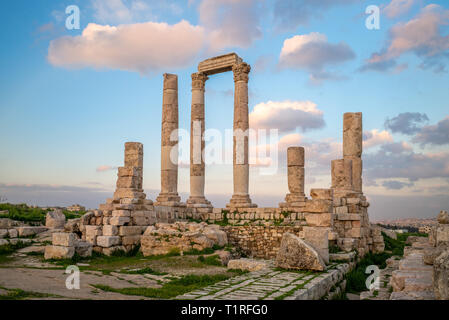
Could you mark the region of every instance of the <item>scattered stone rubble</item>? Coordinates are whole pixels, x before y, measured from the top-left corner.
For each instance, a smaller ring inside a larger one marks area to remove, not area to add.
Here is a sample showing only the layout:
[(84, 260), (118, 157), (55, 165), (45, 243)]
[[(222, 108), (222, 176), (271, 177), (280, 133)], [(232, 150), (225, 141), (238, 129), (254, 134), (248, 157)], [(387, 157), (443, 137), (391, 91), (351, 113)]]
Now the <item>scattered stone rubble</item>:
[(228, 244), (226, 233), (220, 229), (219, 225), (208, 225), (205, 223), (196, 223), (176, 222), (172, 224), (162, 223), (157, 223), (153, 226), (148, 227), (141, 239), (141, 248), (144, 256), (167, 254), (174, 251), (181, 253), (194, 250), (202, 251), (202, 250), (216, 246), (222, 247)]
[(62, 232), (58, 233), (52, 233), (52, 245), (45, 246), (44, 259), (69, 259), (73, 257), (75, 253), (82, 257), (88, 257), (92, 255), (92, 245), (85, 241), (80, 240), (76, 233), (65, 233)]
[(22, 222), (13, 220), (8, 218), (0, 218), (0, 245), (5, 245), (9, 243), (11, 244), (15, 244), (20, 241), (23, 242), (30, 242), (32, 240), (27, 238), (40, 234), (48, 230), (48, 228), (40, 226), (29, 226)]

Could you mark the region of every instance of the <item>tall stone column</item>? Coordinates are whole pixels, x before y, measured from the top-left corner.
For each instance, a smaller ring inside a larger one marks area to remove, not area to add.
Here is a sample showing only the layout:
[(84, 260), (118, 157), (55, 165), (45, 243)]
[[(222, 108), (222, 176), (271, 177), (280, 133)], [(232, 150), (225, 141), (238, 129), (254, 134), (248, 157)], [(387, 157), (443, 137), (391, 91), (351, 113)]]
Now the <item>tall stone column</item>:
[(178, 164), (177, 165), (178, 153), (178, 135), (174, 131), (178, 129), (178, 79), (177, 75), (171, 74), (164, 74), (163, 95), (162, 122), (161, 145), (161, 191), (158, 197), (157, 197), (155, 205), (175, 206), (179, 204), (180, 198), (177, 192)]
[(352, 159), (339, 159), (337, 160), (332, 160), (331, 163), (332, 187), (334, 189), (337, 191), (349, 192), (353, 190), (353, 183), (352, 178), (353, 174)]
[(305, 152), (303, 147), (289, 147), (287, 150), (287, 159), (288, 181), (289, 194), (286, 195), (285, 199), (286, 203), (280, 203), (280, 207), (304, 207), (306, 199), (304, 192), (305, 182), (305, 171), (304, 166)]
[(249, 74), (251, 67), (246, 63), (239, 63), (232, 67), (234, 75), (235, 88), (234, 97), (234, 121), (233, 128), (234, 132), (233, 145), (233, 178), (234, 192), (230, 201), (227, 205), (228, 208), (240, 208), (257, 207), (257, 205), (253, 204), (249, 196), (249, 172), (248, 149), (248, 143), (249, 139), (248, 135), (249, 123), (248, 96), (248, 86)]
[(344, 113), (343, 132), (343, 155), (344, 159), (352, 160), (352, 182), (354, 191), (358, 192), (362, 192), (362, 174), (363, 166), (361, 157), (362, 157), (363, 132), (362, 125), (362, 112), (356, 113)]
[(191, 115), (190, 153), (190, 196), (187, 202), (187, 207), (212, 207), (211, 203), (204, 197), (205, 183), (205, 164), (203, 156), (203, 152), (205, 147), (204, 135), (205, 127), (205, 83), (208, 78), (204, 73), (192, 73), (192, 92)]

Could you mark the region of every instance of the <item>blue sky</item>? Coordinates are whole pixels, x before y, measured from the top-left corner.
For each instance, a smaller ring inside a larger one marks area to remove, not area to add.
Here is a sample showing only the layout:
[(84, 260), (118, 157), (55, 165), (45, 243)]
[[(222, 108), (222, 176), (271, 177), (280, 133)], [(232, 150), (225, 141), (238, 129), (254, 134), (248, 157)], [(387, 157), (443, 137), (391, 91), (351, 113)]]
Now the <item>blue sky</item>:
[[(124, 141), (138, 141), (144, 144), (144, 188), (153, 200), (159, 188), (162, 73), (167, 72), (179, 74), (180, 128), (190, 129), (191, 74), (202, 59), (234, 51), (252, 66), (249, 83), (251, 120), (255, 127), (286, 117), (286, 111), (296, 116), (285, 120), (296, 128), (281, 128), (280, 169), (275, 176), (261, 176), (256, 167), (251, 170), (250, 190), (252, 199), (261, 206), (273, 206), (282, 201), (287, 191), (287, 182), (282, 160), (287, 146), (292, 143), (306, 146), (306, 189), (330, 186), (330, 160), (341, 157), (342, 119), (344, 112), (363, 112), (365, 137), (364, 166), (365, 192), (371, 201), (370, 215), (375, 218), (432, 216), (449, 207), (449, 95), (447, 66), (449, 53), (449, 7), (446, 1), (394, 0), (372, 1), (339, 0), (333, 1), (228, 0), (156, 1), (137, 0), (31, 1), (19, 0), (2, 3), (0, 37), (4, 46), (0, 53), (0, 119), (0, 193), (11, 201), (47, 205), (67, 205), (77, 202), (94, 208), (114, 190), (116, 172), (114, 168), (122, 165)], [(232, 73), (211, 76), (206, 85), (206, 127), (223, 131), (233, 127)], [(210, 165), (206, 172), (206, 195), (218, 206), (223, 206), (232, 194), (232, 165)], [(76, 4), (80, 10), (81, 30), (67, 30), (65, 8)], [(368, 30), (365, 26), (367, 5), (377, 5), (380, 9), (380, 30)], [(189, 169), (181, 168), (179, 174), (179, 190), (185, 200), (189, 190)], [(270, 119), (254, 112), (254, 107), (269, 102)], [(306, 100), (314, 104), (314, 112), (302, 109)], [(313, 128), (305, 119), (322, 121), (323, 125)], [(87, 30), (96, 37), (94, 41), (87, 39)]]

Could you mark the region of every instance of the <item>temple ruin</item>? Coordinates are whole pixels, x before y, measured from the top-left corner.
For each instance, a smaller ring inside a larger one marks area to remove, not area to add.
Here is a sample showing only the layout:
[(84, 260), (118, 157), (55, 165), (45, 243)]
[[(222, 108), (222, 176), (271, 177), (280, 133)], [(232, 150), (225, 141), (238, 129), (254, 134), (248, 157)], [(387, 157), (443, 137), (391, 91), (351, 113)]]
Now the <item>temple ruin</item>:
[(278, 207), (259, 208), (250, 200), (249, 189), (248, 135), (240, 146), (234, 134), (233, 147), (233, 193), (226, 208), (214, 208), (205, 196), (205, 164), (202, 155), (205, 145), (203, 137), (205, 129), (205, 88), (208, 77), (218, 73), (232, 71), (234, 75), (234, 132), (249, 130), (248, 83), (251, 67), (235, 54), (231, 53), (202, 61), (198, 66), (198, 72), (192, 74), (190, 161), (190, 195), (186, 203), (182, 202), (177, 190), (178, 180), (178, 145), (176, 129), (178, 129), (178, 76), (173, 74), (164, 74), (163, 81), (161, 144), (161, 191), (154, 203), (148, 199), (142, 189), (143, 169), (143, 144), (128, 141), (125, 145), (124, 166), (119, 168), (115, 194), (96, 210), (85, 215), (82, 219), (80, 227), (82, 239), (92, 244), (94, 251), (109, 254), (118, 248), (127, 251), (142, 243), (144, 252), (161, 252), (160, 247), (154, 244), (151, 227), (160, 223), (176, 223), (201, 220), (225, 232), (230, 243), (249, 256), (268, 259), (275, 258), (284, 234), (288, 232), (304, 240), (313, 247), (325, 263), (329, 263), (329, 247), (336, 247), (346, 252), (357, 251), (361, 257), (368, 252), (383, 252), (384, 244), (380, 229), (370, 225), (368, 214), (369, 204), (362, 192), (362, 113), (345, 113), (343, 119), (343, 159), (333, 160), (331, 164), (332, 184), (330, 188), (312, 189), (308, 198), (305, 193), (305, 163), (308, 157), (303, 147), (298, 146), (287, 148), (288, 193)]

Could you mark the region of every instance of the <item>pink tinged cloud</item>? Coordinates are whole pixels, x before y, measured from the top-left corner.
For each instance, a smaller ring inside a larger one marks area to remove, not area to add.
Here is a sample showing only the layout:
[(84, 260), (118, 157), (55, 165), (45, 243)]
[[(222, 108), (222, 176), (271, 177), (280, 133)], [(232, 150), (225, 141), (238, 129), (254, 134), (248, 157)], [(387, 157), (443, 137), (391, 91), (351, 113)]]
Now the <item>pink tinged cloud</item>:
[(389, 19), (390, 18), (394, 18), (404, 14), (408, 12), (411, 8), (415, 2), (415, 0), (392, 0), (383, 10), (383, 11)]
[(98, 172), (102, 172), (111, 171), (116, 169), (117, 168), (112, 166), (106, 165), (102, 165), (96, 168), (97, 173)]
[(54, 66), (70, 68), (80, 68), (89, 67), (97, 69), (115, 69), (138, 72), (142, 74), (146, 74), (162, 70), (180, 68), (187, 66), (192, 63), (203, 47), (205, 37), (203, 27), (195, 26), (184, 20), (176, 24), (158, 23), (150, 22), (126, 25), (112, 26), (89, 23), (80, 36), (67, 36), (51, 41), (48, 52), (48, 61)]
[(282, 133), (293, 131), (299, 128), (304, 132), (308, 130), (321, 128), (325, 126), (325, 124), (322, 111), (318, 109), (316, 104), (310, 101), (294, 101), (287, 100), (283, 101), (270, 101), (257, 104), (249, 116), (250, 129), (277, 129)]
[(364, 132), (363, 137), (363, 146), (366, 150), (367, 149), (384, 144), (393, 142), (393, 138), (391, 134), (387, 131), (383, 130), (384, 131), (380, 131), (377, 129), (372, 129), (374, 130)]
[[(423, 59), (435, 59), (449, 49), (449, 35), (441, 35), (441, 26), (449, 25), (449, 10), (445, 10), (440, 6), (434, 4), (430, 4), (423, 8), (417, 16), (411, 20), (405, 23), (399, 23), (393, 26), (390, 30), (390, 37), (385, 47), (381, 52), (373, 53), (366, 63), (360, 70), (364, 71), (368, 70), (385, 71), (397, 66), (395, 59), (408, 52), (412, 52)], [(427, 65), (434, 66), (434, 62)]]

